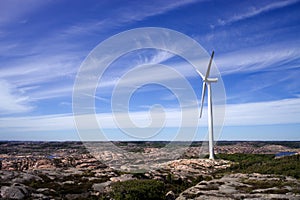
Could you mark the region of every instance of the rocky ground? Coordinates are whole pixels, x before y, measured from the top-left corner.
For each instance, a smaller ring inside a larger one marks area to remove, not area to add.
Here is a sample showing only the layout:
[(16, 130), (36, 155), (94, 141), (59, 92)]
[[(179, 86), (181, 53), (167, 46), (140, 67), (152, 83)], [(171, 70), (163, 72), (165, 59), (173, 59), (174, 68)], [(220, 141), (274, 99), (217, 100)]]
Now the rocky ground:
[[(121, 182), (136, 179), (141, 177), (141, 174), (134, 174), (122, 173), (100, 164), (96, 165), (93, 159), (82, 160), (73, 167), (54, 167), (50, 160), (46, 161), (45, 159), (41, 162), (46, 165), (36, 165), (34, 169), (20, 171), (8, 170), (0, 170), (1, 190), (1, 197), (5, 199), (79, 199), (84, 199), (102, 197), (105, 193), (110, 191), (110, 185), (115, 182)], [(220, 168), (226, 168), (230, 162), (221, 160), (215, 161), (204, 159), (183, 159), (161, 164), (165, 167), (158, 170), (153, 170), (142, 174), (143, 178), (165, 181), (172, 173), (172, 179), (189, 182), (193, 181), (195, 177), (204, 176), (210, 176), (209, 174)]]
[[(169, 174), (174, 175), (173, 179), (180, 179), (187, 182), (193, 180), (193, 178), (200, 175), (209, 177), (206, 181), (204, 180), (182, 192), (176, 200), (199, 199), (300, 199), (300, 184), (299, 180), (289, 177), (274, 175), (250, 174), (231, 174), (216, 178), (211, 179), (210, 173), (214, 170), (214, 167), (221, 168), (226, 167), (229, 163), (223, 160), (217, 161), (210, 161), (203, 159), (186, 159), (165, 163), (166, 168), (162, 170), (148, 172), (144, 174), (148, 179), (165, 180)], [(41, 169), (22, 171), (12, 171), (0, 170), (1, 188), (1, 198), (6, 199), (98, 199), (102, 197), (111, 190), (110, 184), (140, 178), (134, 174), (123, 174), (103, 166), (88, 170), (83, 170), (82, 168), (54, 169)], [(171, 190), (166, 196), (170, 199), (176, 199), (174, 194)]]
[(300, 190), (300, 182), (296, 179), (288, 177), (282, 176), (269, 175), (255, 174), (241, 174), (232, 174), (223, 176), (219, 179), (215, 179), (208, 181), (202, 181), (196, 185), (188, 189), (181, 193), (177, 200), (199, 199), (266, 199), (280, 199), (293, 200), (300, 199), (299, 188)]
[[(135, 173), (116, 170), (104, 164), (93, 156), (83, 147), (81, 143), (49, 143), (39, 142), (35, 143), (27, 142), (2, 142), (0, 145), (0, 199), (95, 199), (108, 199), (114, 183), (138, 179), (157, 180), (163, 183), (179, 183), (185, 185), (185, 189), (178, 193), (171, 191), (166, 192), (166, 199), (173, 200), (176, 198), (180, 200), (187, 199), (300, 199), (300, 184), (299, 180), (289, 177), (276, 175), (250, 174), (232, 173), (234, 174), (221, 174), (216, 175), (214, 173), (231, 166), (232, 162), (224, 160), (211, 160), (194, 158), (200, 152), (200, 148), (192, 147), (180, 158), (170, 161), (160, 162), (152, 169)], [(215, 147), (217, 151), (230, 153), (239, 151), (244, 152), (254, 151), (254, 145), (250, 143), (246, 143), (242, 144), (238, 143), (230, 146)], [(159, 160), (159, 155), (157, 147), (141, 146), (133, 144), (129, 146), (122, 145), (125, 149), (135, 152), (149, 153)], [(279, 145), (268, 145), (257, 147), (256, 152), (269, 152), (290, 151), (299, 150)], [(113, 155), (114, 159), (118, 160), (118, 154), (111, 154), (107, 151), (104, 158), (108, 159)], [(129, 169), (130, 166), (123, 165), (123, 169)]]

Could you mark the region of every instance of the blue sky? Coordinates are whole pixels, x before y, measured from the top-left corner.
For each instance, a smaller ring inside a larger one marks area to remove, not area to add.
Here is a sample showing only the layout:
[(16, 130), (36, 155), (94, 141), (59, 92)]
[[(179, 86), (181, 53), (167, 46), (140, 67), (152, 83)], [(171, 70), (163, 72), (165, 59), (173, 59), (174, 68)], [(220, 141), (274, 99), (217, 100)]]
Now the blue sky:
[[(300, 140), (300, 36), (300, 1), (295, 0), (285, 1), (200, 1), (195, 0), (179, 1), (95, 1), (91, 0), (85, 1), (27, 0), (23, 1), (11, 0), (1, 0), (0, 5), (0, 140), (78, 140), (72, 112), (72, 95), (75, 78), (81, 64), (93, 48), (106, 39), (120, 32), (135, 28), (148, 27), (161, 27), (178, 31), (194, 39), (209, 52), (215, 50), (215, 63), (221, 74), (226, 92), (226, 112), (223, 132), (217, 137), (222, 140)], [(149, 50), (130, 53), (114, 63), (103, 78), (96, 95), (96, 110), (99, 120), (103, 121), (109, 138), (117, 140), (132, 139), (118, 131), (109, 117), (111, 111), (110, 102), (114, 84), (123, 73), (135, 64), (160, 63), (172, 63), (191, 83), (199, 99), (201, 95), (201, 80), (192, 68), (182, 67), (180, 58), (163, 51)], [(176, 132), (177, 118), (178, 102), (171, 92), (157, 85), (147, 85), (136, 92), (130, 103), (130, 113), (137, 121), (144, 122), (150, 106), (154, 104), (161, 104), (167, 111), (168, 121), (163, 133), (155, 139), (167, 140)], [(200, 123), (198, 139), (203, 139), (206, 129), (205, 117)], [(199, 103), (195, 101), (186, 106), (191, 109), (198, 109)], [(153, 77), (159, 76), (158, 71), (152, 70)], [(150, 75), (146, 72), (145, 76), (138, 77), (142, 80)]]

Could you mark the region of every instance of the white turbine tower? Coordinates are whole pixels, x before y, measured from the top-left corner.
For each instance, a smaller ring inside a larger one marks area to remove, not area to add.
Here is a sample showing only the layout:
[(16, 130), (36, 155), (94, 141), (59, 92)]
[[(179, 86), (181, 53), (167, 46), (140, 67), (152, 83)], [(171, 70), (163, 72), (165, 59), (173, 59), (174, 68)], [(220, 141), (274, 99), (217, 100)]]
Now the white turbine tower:
[(202, 94), (200, 112), (200, 118), (202, 117), (202, 113), (203, 109), (204, 99), (206, 91), (207, 89), (208, 91), (208, 95), (207, 93), (208, 102), (207, 100), (208, 106), (208, 121), (209, 141), (209, 159), (214, 159), (214, 145), (213, 122), (213, 117), (212, 100), (212, 96), (211, 83), (217, 82), (218, 80), (218, 78), (209, 78), (210, 69), (211, 69), (212, 62), (214, 55), (214, 50), (211, 55), (211, 57), (208, 66), (205, 76), (204, 76), (197, 70), (196, 70), (198, 74), (202, 77), (203, 81)]

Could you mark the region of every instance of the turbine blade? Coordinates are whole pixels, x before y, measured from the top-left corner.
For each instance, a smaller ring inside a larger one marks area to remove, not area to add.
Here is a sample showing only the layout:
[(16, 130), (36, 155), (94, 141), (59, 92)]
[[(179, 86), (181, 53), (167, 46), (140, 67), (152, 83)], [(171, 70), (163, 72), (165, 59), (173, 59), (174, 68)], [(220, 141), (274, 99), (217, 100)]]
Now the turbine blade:
[(207, 85), (206, 87), (206, 82), (203, 82), (202, 93), (201, 101), (200, 112), (200, 119), (202, 116), (203, 108), (205, 95), (206, 89)]
[(200, 76), (201, 78), (202, 76), (202, 75), (200, 71), (199, 72), (197, 68), (196, 71)]
[(211, 66), (214, 55), (214, 51), (213, 51), (211, 56), (207, 70), (205, 77), (205, 79), (206, 81), (209, 75)]

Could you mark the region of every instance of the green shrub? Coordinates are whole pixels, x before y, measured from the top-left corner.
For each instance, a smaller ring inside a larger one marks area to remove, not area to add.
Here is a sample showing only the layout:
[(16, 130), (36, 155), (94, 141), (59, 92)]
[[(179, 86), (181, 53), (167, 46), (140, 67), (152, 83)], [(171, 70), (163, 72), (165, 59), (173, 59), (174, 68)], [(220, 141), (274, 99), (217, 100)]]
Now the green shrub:
[(128, 180), (130, 181), (119, 182), (113, 183), (112, 188), (113, 192), (111, 193), (111, 197), (116, 200), (145, 200), (143, 199), (152, 200), (157, 200), (164, 199), (165, 192), (164, 183), (160, 181), (154, 180)]
[(296, 178), (300, 178), (300, 155), (296, 155), (275, 159), (275, 155), (255, 154), (218, 154), (217, 157), (222, 159), (229, 160), (235, 162), (231, 167), (226, 169), (225, 171), (229, 172), (252, 173), (271, 174), (275, 174), (295, 177)]

